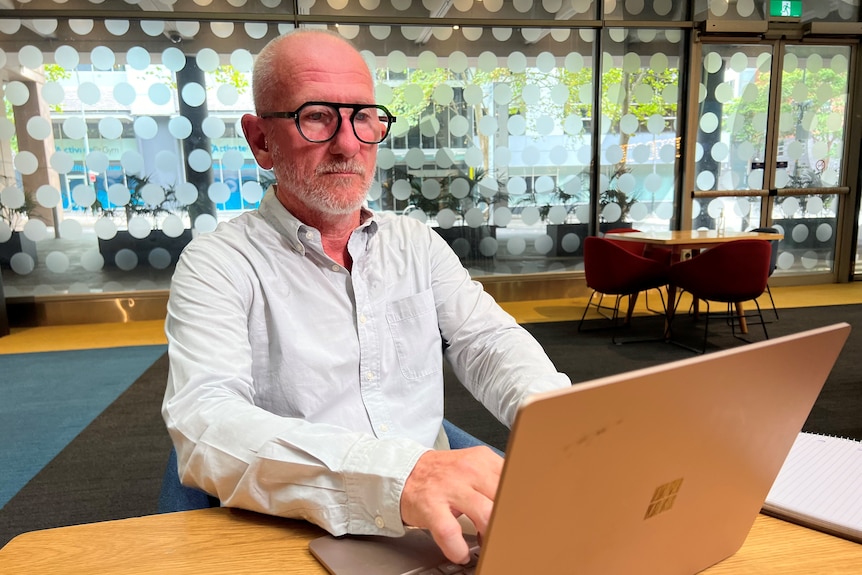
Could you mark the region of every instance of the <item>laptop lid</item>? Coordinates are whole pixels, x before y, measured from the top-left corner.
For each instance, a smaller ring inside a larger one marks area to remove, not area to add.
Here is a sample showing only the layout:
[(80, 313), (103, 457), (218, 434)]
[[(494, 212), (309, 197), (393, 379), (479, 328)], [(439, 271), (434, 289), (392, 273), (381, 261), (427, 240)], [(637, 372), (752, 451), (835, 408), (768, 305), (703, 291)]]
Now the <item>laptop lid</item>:
[(603, 575), (639, 573), (694, 574), (735, 553), (744, 541), (794, 441), (802, 427), (849, 333), (850, 325), (840, 324), (575, 385), (571, 389), (534, 396), (519, 412), (511, 436), (501, 482), (479, 566), (479, 573), (577, 573)]
[[(648, 573), (692, 575), (735, 553), (743, 543), (784, 460), (807, 417), (848, 336), (851, 327), (844, 323), (577, 384), (568, 389), (534, 395), (521, 407), (512, 428), (502, 477), (478, 566), (479, 575), (517, 573), (577, 573), (581, 575)], [(312, 542), (312, 552), (333, 573), (376, 573), (397, 554), (399, 567), (386, 574), (411, 572), (406, 558), (421, 554), (404, 550), (400, 539), (326, 538)], [(362, 565), (378, 565), (376, 569), (361, 570)]]

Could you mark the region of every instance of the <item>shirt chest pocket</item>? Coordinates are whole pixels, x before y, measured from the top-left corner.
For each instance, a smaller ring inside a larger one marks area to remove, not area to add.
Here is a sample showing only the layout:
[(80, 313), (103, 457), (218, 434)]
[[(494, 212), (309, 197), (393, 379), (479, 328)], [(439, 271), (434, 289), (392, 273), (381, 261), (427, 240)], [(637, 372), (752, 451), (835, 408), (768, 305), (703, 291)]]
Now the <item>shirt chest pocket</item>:
[(408, 379), (419, 379), (442, 371), (442, 345), (432, 291), (427, 290), (418, 294), (399, 300), (387, 303), (386, 316), (400, 368), (403, 376)]

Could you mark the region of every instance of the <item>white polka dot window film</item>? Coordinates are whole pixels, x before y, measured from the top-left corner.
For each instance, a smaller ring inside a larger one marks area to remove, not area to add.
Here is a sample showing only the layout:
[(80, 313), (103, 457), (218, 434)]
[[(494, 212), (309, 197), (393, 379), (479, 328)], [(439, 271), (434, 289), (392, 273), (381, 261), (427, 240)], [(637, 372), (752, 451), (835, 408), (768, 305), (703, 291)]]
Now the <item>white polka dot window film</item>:
[[(780, 77), (773, 79), (774, 59), (773, 44), (747, 44), (704, 44), (702, 78), (699, 88), (699, 121), (695, 165), (695, 190), (703, 196), (696, 199), (692, 211), (694, 229), (715, 229), (720, 221), (728, 231), (745, 231), (761, 227), (763, 197), (776, 196), (771, 202), (770, 226), (784, 235), (778, 245), (777, 270), (796, 273), (833, 271), (839, 199), (831, 190), (841, 183), (850, 51), (848, 46), (786, 46), (779, 63)], [(768, 101), (770, 89), (776, 80), (782, 84), (775, 141), (767, 139), (767, 124), (773, 104)], [(776, 157), (771, 165), (764, 163), (768, 152)], [(803, 193), (812, 188), (816, 193)]]
[[(219, 222), (256, 208), (275, 178), (255, 163), (239, 124), (243, 114), (254, 113), (251, 74), (255, 56), (268, 40), (293, 29), (295, 20), (310, 28), (327, 28), (357, 45), (375, 78), (375, 99), (399, 118), (378, 148), (376, 177), (366, 199), (370, 207), (419, 219), (447, 240), (474, 276), (580, 270), (583, 241), (590, 228), (669, 229), (679, 203), (684, 96), (680, 79), (691, 40), (688, 3), (659, 0), (596, 1), (592, 0), (299, 0), (166, 0), (164, 13), (132, 0), (84, 0), (106, 18), (87, 18), (85, 8), (56, 1), (14, 3), (32, 11), (51, 9), (50, 17), (18, 20), (10, 14), (0, 20), (2, 85), (7, 114), (0, 121), (4, 180), (0, 185), (0, 260), (7, 296), (167, 288), (176, 258), (192, 236), (213, 231)], [(729, 105), (762, 97), (762, 87), (745, 74), (769, 68), (769, 56), (740, 51), (703, 56), (706, 77), (735, 70), (740, 81), (703, 82), (704, 100)], [(715, 145), (697, 142), (698, 162), (749, 162), (763, 151), (758, 142), (733, 142), (719, 137)], [(697, 188), (756, 186), (763, 171), (720, 172), (698, 163)], [(709, 0), (711, 16), (755, 18), (747, 3)], [(716, 111), (700, 115), (702, 134), (724, 135), (734, 117)], [(791, 91), (794, 98), (830, 103), (840, 96), (807, 82)], [(841, 125), (840, 116), (803, 116), (802, 126), (811, 132)], [(819, 70), (847, 74), (848, 54), (824, 54)], [(815, 153), (814, 164), (829, 153), (817, 147), (786, 146), (791, 160)], [(805, 241), (834, 241), (834, 232), (816, 225)], [(756, 217), (755, 207), (734, 203), (725, 212)], [(827, 185), (841, 174), (828, 162), (818, 176)], [(628, 20), (665, 22), (657, 28), (625, 27)], [(833, 203), (827, 194), (818, 212), (827, 219)], [(811, 71), (818, 63), (802, 53), (794, 55)], [(756, 115), (745, 121), (756, 130), (764, 120)], [(793, 218), (819, 207), (809, 202)], [(703, 218), (710, 217), (706, 205), (694, 208)], [(548, 29), (529, 24), (534, 21), (554, 23)], [(786, 55), (785, 67), (792, 68), (794, 54)], [(806, 251), (793, 261), (812, 260)]]
[[(680, 42), (656, 31), (652, 48), (641, 53), (605, 51), (600, 62), (593, 62), (596, 35), (584, 31), (483, 29), (401, 26), (332, 27), (360, 47), (375, 76), (377, 101), (398, 117), (387, 140), (379, 146), (377, 177), (368, 197), (369, 206), (418, 218), (446, 239), (475, 274), (516, 273), (542, 271), (577, 268), (589, 218), (589, 167), (595, 155), (592, 130), (602, 130), (603, 186), (617, 194), (603, 205), (599, 217), (617, 226), (637, 215), (641, 223), (667, 227), (668, 219), (657, 216), (664, 201), (671, 204), (676, 156), (656, 152), (665, 141), (675, 142), (677, 126), (664, 118), (676, 116)], [(38, 247), (29, 258), (19, 257), (13, 274), (25, 285), (47, 291), (75, 283), (99, 291), (107, 280), (132, 288), (141, 283), (164, 281), (189, 237), (213, 230), (219, 221), (256, 207), (274, 177), (256, 165), (238, 123), (243, 114), (252, 113), (251, 78), (255, 49), (282, 30), (269, 24), (200, 26), (190, 22), (140, 22), (129, 24), (95, 22), (87, 34), (98, 37), (91, 47), (71, 40), (48, 52), (34, 42), (20, 57), (43, 71), (46, 81), (7, 83), (5, 97), (17, 110), (4, 129), (14, 135), (23, 117), (33, 149), (15, 149), (13, 166), (18, 174), (43, 178), (41, 193), (32, 194), (27, 183), (10, 185), (10, 202), (23, 218), (43, 221), (51, 232), (25, 234), (19, 221), (13, 227)], [(661, 75), (660, 93), (653, 82), (622, 89), (617, 72), (625, 64), (628, 72)], [(597, 69), (617, 87), (603, 96), (601, 121), (593, 111)], [(457, 2), (450, 9), (465, 16), (480, 8), (490, 14), (511, 10), (501, 4)], [(636, 110), (622, 113), (621, 101), (667, 101), (667, 106), (648, 115)], [(513, 9), (520, 14), (561, 12), (555, 2), (521, 2)], [(307, 8), (329, 13), (349, 10), (348, 3), (312, 2)], [(587, 18), (593, 2), (573, 2), (568, 18)], [(488, 34), (515, 39), (487, 50), (481, 39)], [(413, 14), (421, 3), (405, 1), (393, 6), (395, 13)], [(43, 261), (41, 245), (52, 252), (65, 252), (68, 258)], [(90, 26), (69, 20), (58, 27), (82, 33)], [(74, 222), (80, 232), (71, 237), (59, 223)], [(373, 3), (361, 2), (352, 10), (375, 10)], [(225, 39), (239, 46), (226, 50)], [(207, 142), (191, 148), (189, 140)]]

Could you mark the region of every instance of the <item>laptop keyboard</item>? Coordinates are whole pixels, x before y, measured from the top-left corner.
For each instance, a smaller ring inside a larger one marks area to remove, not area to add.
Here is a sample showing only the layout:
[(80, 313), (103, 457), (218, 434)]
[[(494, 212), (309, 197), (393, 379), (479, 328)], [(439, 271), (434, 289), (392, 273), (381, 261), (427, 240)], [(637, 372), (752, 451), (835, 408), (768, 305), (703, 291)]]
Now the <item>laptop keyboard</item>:
[(475, 575), (479, 556), (479, 547), (475, 546), (470, 549), (470, 560), (467, 565), (448, 562), (432, 567), (424, 567), (407, 572), (403, 575)]
[(332, 575), (472, 575), (476, 573), (480, 550), (477, 536), (465, 533), (465, 539), (470, 548), (470, 562), (464, 565), (449, 562), (427, 531), (423, 529), (409, 528), (403, 537), (397, 538), (378, 536), (358, 536), (336, 537), (326, 535), (312, 540), (309, 544), (309, 550), (324, 566)]

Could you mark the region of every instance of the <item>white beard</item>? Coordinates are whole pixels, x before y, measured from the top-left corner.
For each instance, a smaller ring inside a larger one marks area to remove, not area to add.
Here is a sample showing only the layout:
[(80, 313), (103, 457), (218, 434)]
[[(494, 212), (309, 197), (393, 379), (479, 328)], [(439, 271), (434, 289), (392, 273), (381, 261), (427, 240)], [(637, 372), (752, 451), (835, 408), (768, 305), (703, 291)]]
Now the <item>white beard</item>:
[[(354, 213), (363, 206), (373, 180), (366, 172), (365, 166), (358, 162), (351, 160), (333, 161), (317, 166), (312, 176), (302, 177), (293, 164), (285, 159), (278, 145), (272, 145), (273, 169), (280, 189), (311, 209), (328, 215), (339, 216)], [(334, 178), (330, 176), (325, 184), (319, 176), (335, 172), (348, 172), (359, 175), (364, 180), (358, 188), (354, 182), (355, 177)]]

